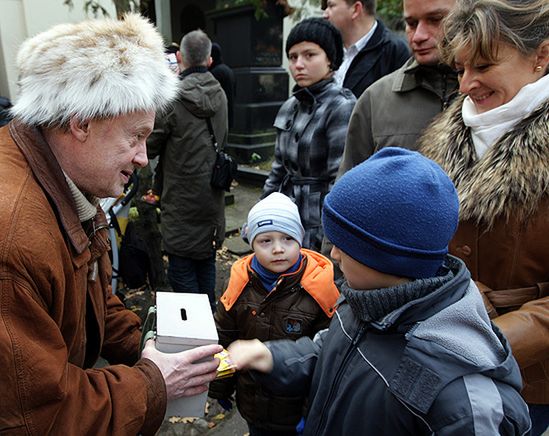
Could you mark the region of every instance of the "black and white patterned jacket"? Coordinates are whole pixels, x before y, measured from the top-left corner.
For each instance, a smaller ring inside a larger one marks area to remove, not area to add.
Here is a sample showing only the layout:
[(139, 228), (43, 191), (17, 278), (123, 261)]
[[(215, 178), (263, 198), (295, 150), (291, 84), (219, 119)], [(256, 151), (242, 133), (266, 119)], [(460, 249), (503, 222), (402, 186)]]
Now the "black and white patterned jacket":
[(298, 207), (303, 225), (306, 232), (302, 247), (320, 251), (323, 234), (321, 224), (321, 211), (324, 198), (331, 188), (336, 178), (344, 147), (348, 123), (356, 100), (352, 92), (335, 84), (334, 79), (327, 79), (305, 88), (296, 87), (293, 95), (281, 107), (274, 122), (277, 132), (274, 160), (271, 171), (263, 189), (263, 197), (277, 191), (281, 192), (293, 199)]

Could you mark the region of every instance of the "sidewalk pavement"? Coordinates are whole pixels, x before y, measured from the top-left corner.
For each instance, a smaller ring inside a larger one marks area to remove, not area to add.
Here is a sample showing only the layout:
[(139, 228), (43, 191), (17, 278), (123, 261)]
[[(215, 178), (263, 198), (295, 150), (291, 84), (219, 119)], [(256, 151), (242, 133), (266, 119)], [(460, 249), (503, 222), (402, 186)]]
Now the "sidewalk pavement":
[(260, 187), (253, 186), (248, 184), (237, 183), (232, 189), (230, 194), (227, 194), (227, 201), (232, 196), (234, 202), (226, 206), (225, 210), (226, 220), (226, 239), (224, 244), (231, 253), (236, 255), (241, 256), (250, 252), (250, 248), (240, 237), (240, 229), (246, 221), (248, 213), (252, 206), (258, 201), (262, 191)]

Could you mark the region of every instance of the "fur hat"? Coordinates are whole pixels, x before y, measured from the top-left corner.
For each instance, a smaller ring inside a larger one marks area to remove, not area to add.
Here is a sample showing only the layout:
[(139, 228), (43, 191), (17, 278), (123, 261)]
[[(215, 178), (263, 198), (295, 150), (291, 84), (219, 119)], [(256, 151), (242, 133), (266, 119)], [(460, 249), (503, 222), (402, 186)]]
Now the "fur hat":
[(295, 239), (301, 247), (304, 235), (304, 229), (301, 222), (299, 212), (297, 207), (290, 198), (283, 194), (274, 192), (253, 206), (249, 212), (246, 228), (246, 237), (250, 245), (253, 249), (253, 241), (256, 236), (262, 233), (277, 231), (288, 235)]
[(82, 120), (101, 117), (110, 117), (141, 110), (147, 111), (162, 109), (176, 96), (178, 79), (170, 70), (165, 60), (162, 37), (150, 22), (136, 14), (127, 14), (124, 20), (105, 19), (58, 25), (25, 41), (18, 52), (17, 65), (19, 71), (18, 96), (12, 111), (14, 116), (29, 124), (38, 125), (64, 125), (74, 116)]
[(295, 45), (304, 41), (316, 43), (324, 50), (331, 64), (332, 71), (338, 70), (343, 60), (343, 44), (341, 35), (338, 29), (333, 26), (328, 20), (321, 18), (309, 18), (303, 20), (293, 27), (286, 41), (286, 55), (288, 56), (291, 48)]
[(359, 262), (375, 270), (400, 277), (417, 278), (435, 277), (448, 251), (448, 245), (457, 227), (459, 206), (457, 194), (452, 182), (439, 165), (416, 152), (396, 147), (389, 147), (383, 149), (364, 162), (343, 175), (325, 198), (322, 217), (325, 234), (334, 245)]

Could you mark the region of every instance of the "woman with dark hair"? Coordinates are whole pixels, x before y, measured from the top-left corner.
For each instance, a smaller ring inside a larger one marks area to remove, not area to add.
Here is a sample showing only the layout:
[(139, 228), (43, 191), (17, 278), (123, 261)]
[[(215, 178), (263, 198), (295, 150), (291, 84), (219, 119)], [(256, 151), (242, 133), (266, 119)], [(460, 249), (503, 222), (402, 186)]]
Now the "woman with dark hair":
[(324, 198), (331, 188), (335, 180), (343, 152), (348, 123), (356, 100), (352, 92), (337, 85), (332, 76), (341, 64), (343, 56), (343, 47), (340, 32), (326, 20), (319, 18), (310, 18), (300, 22), (291, 31), (286, 42), (286, 53), (288, 57), (290, 72), (296, 83), (293, 94), (281, 107), (274, 122), (277, 132), (275, 151), (275, 157), (272, 168), (263, 188), (263, 198), (274, 192), (278, 191), (290, 197), (298, 207), (305, 232), (303, 247), (320, 251), (323, 235), (321, 224), (321, 211)]
[(506, 336), (523, 375), (523, 396), (530, 408), (534, 436), (543, 433), (549, 424), (549, 74), (549, 2), (545, 0), (459, 0), (445, 23), (445, 35), (441, 49), (444, 60), (457, 70), (462, 96), (432, 124), (421, 140), (420, 151), (440, 164), (455, 183), (460, 199), (460, 222), (449, 251), (465, 261), (484, 299), (486, 307), (493, 321)]

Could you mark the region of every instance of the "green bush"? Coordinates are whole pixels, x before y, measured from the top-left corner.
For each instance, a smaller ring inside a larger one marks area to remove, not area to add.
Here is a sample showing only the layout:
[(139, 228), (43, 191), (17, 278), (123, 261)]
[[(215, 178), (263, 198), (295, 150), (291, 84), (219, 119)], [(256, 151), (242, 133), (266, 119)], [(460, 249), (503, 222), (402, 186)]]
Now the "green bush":
[(404, 24), (402, 18), (402, 0), (378, 0), (377, 5), (377, 13), (385, 23), (391, 28), (395, 30), (404, 30)]

